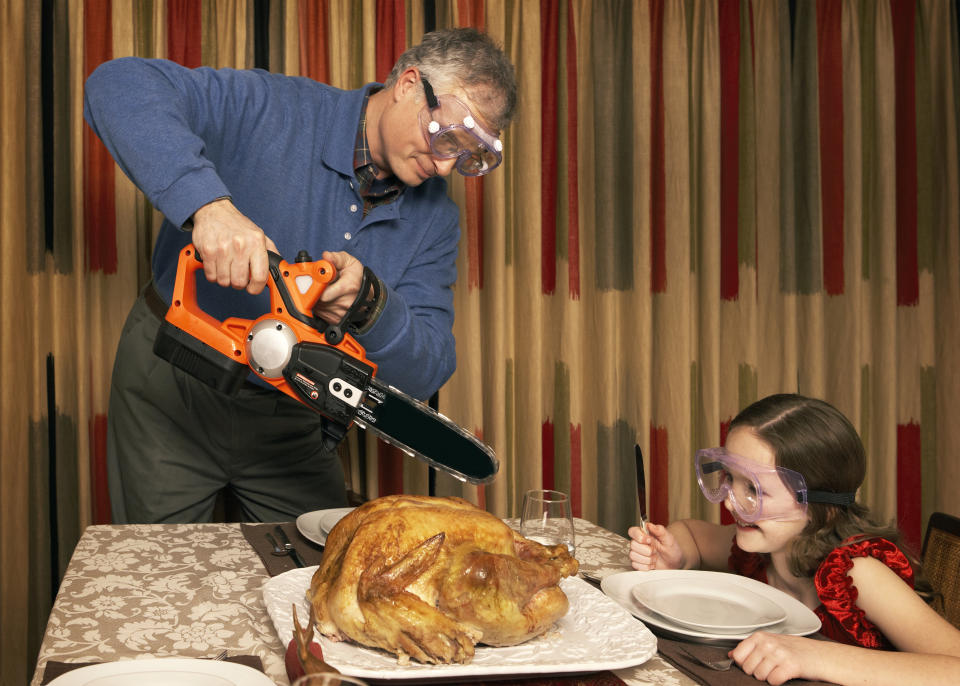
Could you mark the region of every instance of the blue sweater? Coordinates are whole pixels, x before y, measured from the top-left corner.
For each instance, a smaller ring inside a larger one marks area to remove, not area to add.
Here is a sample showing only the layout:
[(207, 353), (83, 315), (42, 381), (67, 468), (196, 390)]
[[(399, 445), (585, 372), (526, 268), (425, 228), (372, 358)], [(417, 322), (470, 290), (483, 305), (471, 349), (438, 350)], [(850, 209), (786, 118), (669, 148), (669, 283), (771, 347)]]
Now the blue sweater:
[[(153, 278), (161, 294), (170, 301), (180, 249), (191, 241), (190, 233), (180, 228), (197, 209), (221, 196), (230, 196), (236, 207), (266, 232), (287, 262), (304, 249), (316, 260), (324, 250), (347, 252), (372, 268), (388, 289), (385, 309), (371, 329), (357, 339), (378, 367), (378, 377), (417, 397), (426, 398), (446, 381), (455, 369), (452, 287), (456, 279), (459, 220), (457, 206), (447, 197), (445, 180), (433, 177), (417, 187), (408, 187), (395, 202), (373, 208), (365, 219), (353, 169), (355, 140), (364, 94), (378, 84), (347, 92), (307, 79), (251, 70), (186, 69), (170, 61), (124, 58), (100, 64), (85, 84), (84, 116), (123, 170), (165, 216), (153, 254)], [(210, 283), (198, 272), (198, 300), (205, 311), (220, 321), (231, 316), (254, 319), (270, 309), (266, 290), (259, 297)]]

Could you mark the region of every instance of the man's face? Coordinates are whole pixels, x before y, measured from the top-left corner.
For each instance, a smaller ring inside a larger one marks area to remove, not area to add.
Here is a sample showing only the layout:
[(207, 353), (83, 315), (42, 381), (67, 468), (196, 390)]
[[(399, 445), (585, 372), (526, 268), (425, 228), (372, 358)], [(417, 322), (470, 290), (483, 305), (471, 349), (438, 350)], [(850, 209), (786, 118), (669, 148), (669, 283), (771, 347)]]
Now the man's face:
[[(434, 154), (423, 128), (422, 119), (429, 121), (429, 116), (422, 118), (421, 113), (428, 107), (415, 70), (407, 70), (414, 75), (410, 79), (406, 71), (393, 87), (393, 98), (381, 117), (379, 131), (379, 157), (374, 150), (374, 159), (382, 169), (388, 169), (407, 185), (416, 186), (432, 176), (446, 177), (455, 169), (456, 158), (441, 158)], [(456, 90), (451, 93), (457, 96), (470, 110), (481, 125), (490, 128), (488, 123), (465, 92)]]

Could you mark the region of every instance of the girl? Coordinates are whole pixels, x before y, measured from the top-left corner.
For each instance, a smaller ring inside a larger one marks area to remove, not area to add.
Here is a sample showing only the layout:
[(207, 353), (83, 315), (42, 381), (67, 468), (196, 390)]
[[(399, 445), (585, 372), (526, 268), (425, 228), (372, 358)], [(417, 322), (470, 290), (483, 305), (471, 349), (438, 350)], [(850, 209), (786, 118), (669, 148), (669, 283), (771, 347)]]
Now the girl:
[(865, 474), (865, 452), (855, 429), (841, 413), (827, 403), (797, 395), (772, 395), (747, 407), (731, 423), (725, 447), (699, 451), (696, 458), (698, 480), (705, 496), (714, 503), (722, 501), (736, 522), (725, 526), (698, 520), (680, 520), (665, 526), (649, 523), (645, 534), (639, 527), (630, 527), (630, 560), (636, 570), (693, 568), (731, 571), (763, 581), (803, 602), (819, 616), (827, 641), (759, 631), (742, 641), (728, 653), (745, 672), (776, 686), (796, 677), (844, 684), (960, 684), (960, 632), (932, 609), (913, 590), (916, 564), (898, 547), (899, 531), (873, 522), (866, 508), (854, 501)]

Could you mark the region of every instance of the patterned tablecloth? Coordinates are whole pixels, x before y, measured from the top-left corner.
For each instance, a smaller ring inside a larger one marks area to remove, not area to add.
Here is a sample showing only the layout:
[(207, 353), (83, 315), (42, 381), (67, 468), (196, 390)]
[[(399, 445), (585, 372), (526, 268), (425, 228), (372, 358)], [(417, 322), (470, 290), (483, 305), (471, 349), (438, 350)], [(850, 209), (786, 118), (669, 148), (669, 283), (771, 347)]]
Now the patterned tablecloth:
[[(288, 686), (283, 659), (285, 647), (277, 636), (262, 599), (261, 587), (270, 578), (260, 559), (244, 537), (239, 524), (190, 524), (186, 525), (113, 525), (88, 527), (76, 547), (51, 612), (31, 686), (40, 686), (47, 661), (96, 662), (143, 657), (211, 657), (226, 649), (230, 655), (254, 655), (260, 657), (265, 673), (280, 686)], [(596, 578), (628, 569), (626, 539), (578, 518), (576, 552), (585, 576)], [(685, 686), (696, 683), (657, 655), (642, 665), (615, 672), (625, 683)]]

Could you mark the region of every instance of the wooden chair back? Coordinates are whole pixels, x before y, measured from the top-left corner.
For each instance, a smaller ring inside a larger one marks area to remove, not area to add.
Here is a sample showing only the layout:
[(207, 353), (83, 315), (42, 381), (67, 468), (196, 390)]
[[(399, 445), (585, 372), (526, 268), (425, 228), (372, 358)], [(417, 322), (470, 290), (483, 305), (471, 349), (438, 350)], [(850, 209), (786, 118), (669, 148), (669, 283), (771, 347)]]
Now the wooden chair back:
[(960, 628), (960, 518), (941, 512), (934, 512), (929, 520), (922, 548), (923, 573), (933, 588), (936, 598), (934, 607), (954, 625)]

